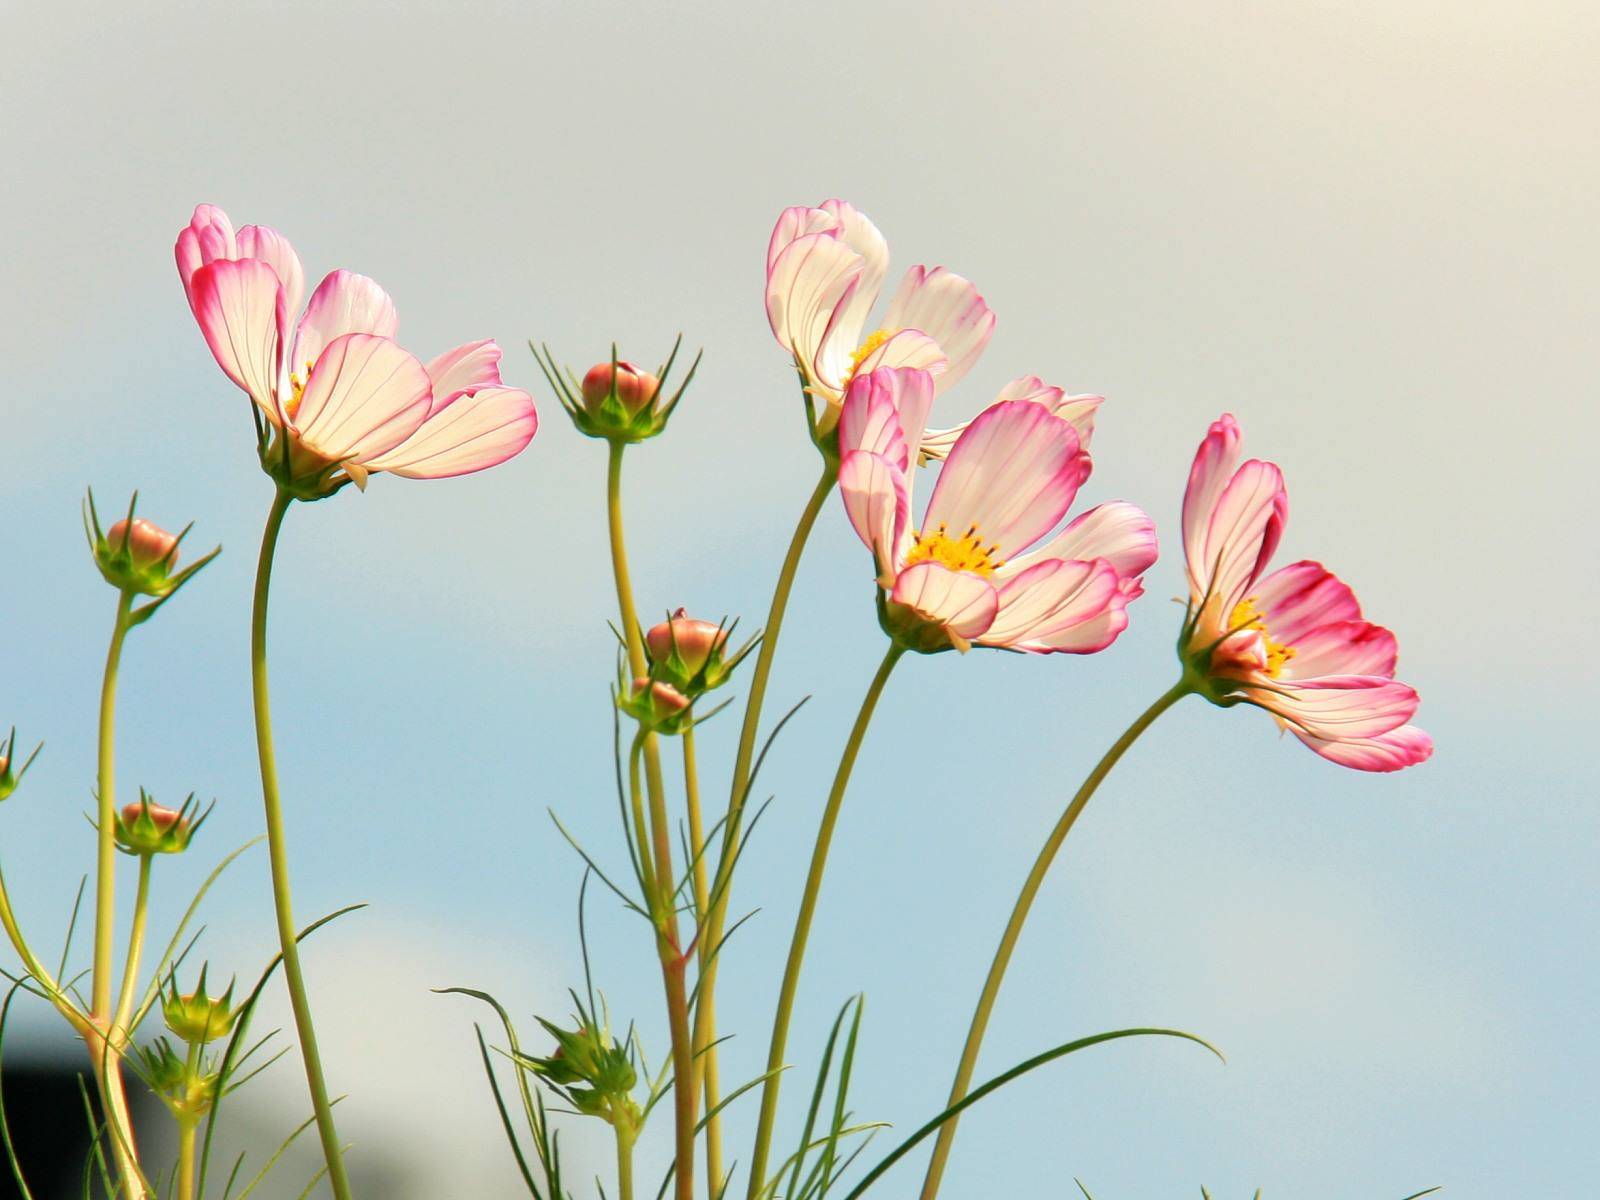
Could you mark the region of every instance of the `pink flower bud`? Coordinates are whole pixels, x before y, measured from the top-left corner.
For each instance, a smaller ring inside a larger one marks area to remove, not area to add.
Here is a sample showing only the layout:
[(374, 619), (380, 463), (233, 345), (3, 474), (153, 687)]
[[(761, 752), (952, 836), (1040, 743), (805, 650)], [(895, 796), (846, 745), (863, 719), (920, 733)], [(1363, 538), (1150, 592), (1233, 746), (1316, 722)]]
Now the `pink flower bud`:
[[(632, 363), (619, 360), (615, 365), (615, 386), (619, 401), (629, 414), (636, 414), (648, 406), (659, 390), (659, 382), (655, 375), (640, 370)], [(613, 382), (613, 365), (610, 361), (594, 365), (584, 376), (581, 389), (586, 408), (595, 413), (611, 393)]]
[[(151, 802), (148, 805), (149, 818), (159, 832), (164, 832), (171, 829), (179, 822), (181, 813)], [(131, 826), (140, 819), (145, 806), (139, 802), (133, 802), (123, 806), (122, 815), (124, 823)]]
[(727, 640), (728, 630), (720, 625), (688, 617), (685, 609), (679, 607), (669, 620), (655, 625), (646, 633), (646, 642), (651, 659), (658, 663), (668, 662), (675, 649), (681, 661), (686, 676), (693, 677), (711, 662), (714, 654), (720, 654)]
[(635, 695), (641, 695), (648, 690), (655, 708), (661, 715), (669, 715), (679, 713), (688, 707), (691, 701), (668, 683), (658, 681), (652, 684), (648, 678), (636, 678), (633, 684)]
[(175, 549), (177, 538), (149, 521), (135, 517), (131, 523), (122, 518), (111, 526), (106, 535), (106, 542), (114, 550), (122, 550), (125, 541), (132, 565), (136, 570), (143, 570), (161, 563), (169, 570), (177, 563)]
[(10, 763), (9, 756), (5, 754), (0, 754), (0, 777), (3, 777), (9, 769)]

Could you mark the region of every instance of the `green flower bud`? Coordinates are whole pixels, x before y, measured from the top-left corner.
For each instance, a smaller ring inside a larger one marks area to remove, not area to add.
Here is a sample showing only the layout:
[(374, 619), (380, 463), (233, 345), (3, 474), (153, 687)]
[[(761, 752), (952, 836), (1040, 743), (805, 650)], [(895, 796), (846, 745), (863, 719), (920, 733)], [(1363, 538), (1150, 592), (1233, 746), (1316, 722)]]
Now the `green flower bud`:
[(233, 982), (220, 997), (212, 998), (206, 994), (206, 969), (203, 965), (196, 990), (188, 995), (179, 995), (174, 979), (169, 993), (163, 996), (163, 1014), (168, 1029), (181, 1040), (190, 1045), (204, 1045), (230, 1034), (242, 1011), (232, 1006)]
[(666, 362), (654, 372), (645, 371), (634, 364), (616, 357), (615, 347), (611, 358), (588, 369), (580, 383), (574, 374), (558, 365), (548, 347), (534, 347), (535, 357), (575, 427), (587, 436), (623, 443), (636, 443), (661, 434), (693, 377), (699, 362), (699, 355), (676, 391), (666, 400), (666, 382), (681, 345), (680, 336)]
[(0, 745), (0, 801), (7, 799), (16, 791), (23, 777), (42, 748), (42, 742), (36, 747), (20, 768), (16, 768), (14, 755), (16, 731), (14, 726), (4, 743)]
[(156, 804), (142, 788), (139, 801), (124, 806), (115, 818), (114, 838), (119, 847), (131, 855), (140, 856), (181, 853), (187, 848), (193, 835), (210, 813), (210, 809), (196, 815), (197, 806), (192, 792), (178, 811)]
[(133, 613), (133, 624), (147, 619), (158, 606), (221, 551), (218, 547), (183, 569), (177, 570), (179, 547), (190, 527), (174, 534), (134, 514), (137, 497), (136, 492), (125, 517), (113, 523), (109, 530), (102, 531), (91, 491), (84, 510), (85, 530), (96, 566), (107, 582), (125, 594), (155, 597), (154, 601)]

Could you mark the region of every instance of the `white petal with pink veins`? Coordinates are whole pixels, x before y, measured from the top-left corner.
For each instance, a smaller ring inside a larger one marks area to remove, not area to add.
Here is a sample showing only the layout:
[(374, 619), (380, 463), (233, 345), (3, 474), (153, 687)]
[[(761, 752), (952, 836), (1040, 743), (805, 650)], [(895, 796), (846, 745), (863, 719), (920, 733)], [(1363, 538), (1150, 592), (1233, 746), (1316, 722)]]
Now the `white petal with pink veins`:
[[(1283, 665), (1282, 678), (1301, 680), (1334, 675), (1393, 676), (1397, 662), (1397, 640), (1389, 630), (1365, 621), (1338, 621), (1321, 626), (1297, 637), (1292, 643), (1293, 655)], [(1268, 623), (1271, 636), (1281, 642), (1286, 640)]]
[(837, 235), (840, 240), (861, 256), (864, 264), (859, 284), (849, 300), (842, 318), (843, 326), (859, 331), (865, 329), (866, 316), (878, 299), (887, 271), (889, 256), (887, 243), (878, 229), (864, 214), (847, 202), (835, 199), (823, 202), (821, 209), (832, 215), (837, 223)]
[[(842, 386), (841, 369), (847, 369), (860, 329), (840, 330), (838, 321), (846, 302), (859, 285), (865, 262), (860, 255), (828, 233), (806, 235), (795, 240), (779, 254), (767, 279), (766, 303), (769, 322), (776, 338), (810, 376), (836, 391)], [(839, 349), (835, 343), (849, 343)]]
[(193, 307), (192, 278), (198, 269), (215, 261), (238, 258), (235, 235), (231, 222), (224, 211), (214, 205), (202, 204), (196, 207), (189, 224), (179, 233), (175, 246), (175, 258), (181, 281)]
[(1351, 589), (1319, 563), (1305, 560), (1281, 568), (1262, 578), (1252, 591), (1253, 604), (1277, 642), (1292, 645), (1314, 629), (1330, 623), (1360, 619), (1361, 607)]
[(294, 416), (294, 426), (305, 446), (329, 460), (364, 463), (393, 450), (418, 430), (430, 411), (431, 383), (423, 365), (389, 339), (366, 334), (347, 334), (332, 341), (315, 363)]
[(1206, 541), (1216, 502), (1232, 477), (1239, 453), (1240, 429), (1232, 414), (1225, 414), (1211, 425), (1193, 460), (1182, 506), (1182, 535), (1191, 592), (1196, 601), (1209, 591), (1214, 564), (1205, 558)]
[(474, 392), (482, 388), (500, 386), (502, 382), (499, 368), (502, 357), (501, 348), (490, 338), (457, 347), (435, 358), (425, 366), (433, 385), (433, 411), (438, 412), (464, 393)]
[(1199, 575), (1202, 595), (1209, 593), (1208, 603), (1220, 606), (1218, 611), (1228, 615), (1252, 588), (1277, 545), (1286, 517), (1286, 497), (1282, 474), (1277, 465), (1252, 459), (1240, 466), (1218, 497), (1205, 534), (1199, 563), (1190, 562)]
[(840, 453), (861, 449), (883, 455), (905, 472), (916, 453), (934, 393), (932, 377), (925, 371), (905, 368), (880, 368), (865, 374), (857, 373), (847, 390), (841, 409), (839, 425)]
[[(992, 625), (979, 640), (984, 644), (1037, 652), (1065, 652), (1090, 653), (1105, 648), (1126, 625), (1125, 603), (1116, 569), (1107, 561), (1052, 560), (1039, 563), (1006, 582), (999, 590), (999, 608)], [(1121, 619), (1108, 619), (1115, 612)]]
[(443, 409), (436, 408), (413, 434), (393, 450), (369, 460), (366, 465), (373, 471), (387, 471), (403, 477), (425, 479), (463, 475), (496, 466), (517, 455), (529, 444), (537, 429), (537, 416), (531, 395), (518, 389), (486, 387), (458, 397)]
[(998, 606), (997, 592), (988, 581), (975, 573), (953, 571), (937, 563), (923, 562), (901, 571), (895, 581), (891, 596), (894, 602), (914, 609), (928, 621), (943, 626), (949, 633), (965, 642), (975, 640), (990, 627)]
[(844, 454), (839, 465), (838, 483), (848, 519), (860, 539), (874, 553), (880, 577), (892, 579), (908, 521), (909, 500), (905, 475), (889, 459), (877, 454), (859, 450)]
[(300, 321), (290, 362), (290, 370), (300, 374), (317, 361), (324, 349), (337, 338), (354, 333), (393, 339), (397, 330), (398, 318), (392, 299), (376, 282), (365, 276), (341, 269), (331, 272), (315, 290)]
[(1416, 726), (1404, 725), (1378, 737), (1326, 740), (1295, 733), (1304, 743), (1324, 758), (1343, 766), (1370, 772), (1392, 772), (1426, 761), (1433, 753), (1434, 745), (1431, 736)]
[(1157, 560), (1159, 549), (1154, 521), (1141, 509), (1126, 501), (1111, 501), (1084, 512), (1038, 549), (1009, 561), (1000, 571), (1001, 577), (1009, 577), (1039, 562), (1050, 559), (1108, 560), (1123, 579), (1136, 578)]
[[(896, 368), (925, 371), (936, 379), (947, 370), (947, 358), (938, 343), (927, 334), (914, 330), (902, 330), (893, 334), (863, 357), (854, 367), (854, 375), (859, 376), (884, 368)], [(843, 357), (836, 366), (841, 375), (849, 370), (853, 353)]]
[(1403, 725), (1415, 712), (1419, 701), (1415, 689), (1387, 678), (1375, 676), (1333, 676), (1299, 682), (1279, 680), (1268, 686), (1253, 687), (1242, 690), (1246, 699), (1270, 711), (1312, 737), (1331, 740), (1375, 737)]
[(995, 318), (974, 285), (969, 281), (940, 267), (913, 266), (906, 274), (885, 318), (884, 327), (892, 330), (913, 329), (922, 331), (937, 341), (949, 363), (947, 371), (937, 380), (941, 394), (967, 373), (981, 355), (993, 333)]
[(832, 213), (824, 209), (805, 206), (794, 206), (784, 210), (779, 216), (769, 241), (766, 267), (769, 277), (779, 256), (792, 243), (802, 237), (819, 233), (836, 234), (839, 226), (838, 218)]
[(1032, 402), (1010, 401), (992, 406), (974, 420), (959, 440), (942, 469), (922, 525), (924, 533), (945, 525), (951, 536), (960, 537), (971, 526), (976, 526), (978, 539), (997, 548), (996, 557), (1003, 560), (1024, 549), (1050, 531), (1069, 508), (1083, 478), (1085, 464), (1072, 427)]
[(210, 350), (225, 373), (248, 394), (275, 424), (282, 423), (277, 394), (280, 379), (283, 333), (287, 320), (283, 291), (276, 273), (265, 262), (221, 259), (198, 269), (191, 279), (194, 313)]

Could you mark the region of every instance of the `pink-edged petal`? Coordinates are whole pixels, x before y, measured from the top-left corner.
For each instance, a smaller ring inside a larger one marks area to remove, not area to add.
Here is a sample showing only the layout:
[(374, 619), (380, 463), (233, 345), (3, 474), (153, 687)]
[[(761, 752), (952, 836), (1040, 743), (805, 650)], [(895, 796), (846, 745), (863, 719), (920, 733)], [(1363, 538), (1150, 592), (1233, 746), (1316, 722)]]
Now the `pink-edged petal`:
[(859, 284), (849, 299), (843, 318), (843, 324), (858, 331), (864, 329), (867, 316), (879, 296), (887, 270), (889, 258), (888, 246), (880, 231), (867, 217), (852, 205), (842, 200), (830, 199), (819, 206), (836, 220), (837, 238), (861, 256), (864, 265)]
[(873, 552), (881, 578), (893, 578), (899, 548), (909, 520), (909, 498), (905, 474), (894, 462), (879, 454), (858, 450), (843, 454), (840, 463), (838, 483), (848, 518), (863, 543)]
[(1226, 413), (1212, 423), (1193, 460), (1182, 506), (1182, 535), (1191, 594), (1197, 601), (1209, 591), (1213, 565), (1205, 557), (1206, 539), (1217, 500), (1232, 477), (1238, 459), (1241, 430), (1233, 416)]
[(903, 471), (907, 469), (919, 443), (934, 396), (933, 378), (924, 370), (909, 368), (879, 368), (865, 374), (857, 373), (847, 390), (841, 409), (839, 428), (839, 451), (864, 450), (887, 457)]
[(1313, 737), (1329, 740), (1376, 737), (1406, 723), (1416, 711), (1420, 699), (1413, 688), (1383, 676), (1329, 676), (1305, 681), (1276, 680), (1269, 686), (1242, 688), (1243, 697), (1278, 716), (1294, 728)]
[(1141, 509), (1126, 501), (1111, 501), (1084, 512), (1038, 549), (1009, 561), (999, 574), (1010, 577), (1047, 559), (1108, 560), (1125, 584), (1123, 589), (1130, 599), (1142, 592), (1136, 579), (1156, 561), (1160, 550), (1154, 521)]
[(939, 345), (948, 361), (948, 367), (936, 383), (941, 394), (968, 372), (981, 355), (993, 333), (995, 317), (972, 282), (941, 267), (914, 266), (908, 270), (885, 318), (885, 328), (897, 330), (916, 329), (932, 337)]
[(956, 637), (969, 642), (978, 638), (990, 627), (998, 607), (997, 591), (985, 578), (969, 572), (955, 572), (935, 562), (922, 562), (901, 571), (895, 580), (891, 595), (892, 602), (912, 608), (930, 623), (938, 624)]
[(989, 629), (978, 639), (982, 644), (1040, 653), (1058, 652), (1091, 653), (1106, 648), (1126, 626), (1126, 601), (1116, 569), (1109, 561), (1052, 560), (1041, 562), (1004, 583), (999, 590), (997, 614)]
[(1238, 468), (1215, 502), (1198, 563), (1191, 561), (1191, 569), (1199, 568), (1199, 592), (1226, 619), (1255, 584), (1276, 546), (1286, 519), (1287, 502), (1281, 470), (1274, 464), (1252, 459)]
[(505, 387), (483, 387), (469, 394), (460, 394), (444, 409), (435, 408), (419, 428), (397, 447), (365, 462), (371, 471), (385, 471), (408, 478), (427, 479), (451, 477), (480, 471), (503, 463), (521, 452), (534, 437), (538, 424), (534, 403), (529, 393)]
[(266, 263), (254, 260), (220, 259), (198, 269), (191, 279), (194, 313), (207, 343), (220, 367), (275, 423), (282, 424), (277, 395), (280, 376), (283, 335), (287, 320), (283, 291), (276, 273)]
[[(996, 401), (1025, 400), (1041, 404), (1054, 414), (1072, 424), (1079, 437), (1080, 450), (1088, 451), (1094, 429), (1094, 417), (1105, 398), (1097, 395), (1067, 395), (1062, 388), (1045, 384), (1038, 376), (1023, 376), (1011, 381), (997, 394)], [(949, 429), (928, 432), (921, 449), (922, 461), (943, 460), (966, 427), (965, 423)]]
[(252, 225), (239, 228), (236, 237), (237, 257), (253, 259), (267, 263), (277, 275), (284, 289), (286, 311), (291, 314), (298, 312), (305, 293), (304, 273), (299, 257), (286, 237), (270, 227)]
[(327, 275), (312, 295), (298, 326), (290, 367), (291, 371), (301, 373), (317, 362), (326, 347), (338, 338), (354, 333), (392, 339), (397, 331), (398, 319), (392, 299), (376, 282), (365, 276), (341, 269)]
[(235, 233), (227, 214), (215, 205), (201, 204), (196, 206), (189, 224), (178, 235), (175, 246), (175, 259), (181, 281), (193, 307), (192, 278), (200, 268), (215, 261), (238, 258)]
[(431, 384), (424, 365), (389, 339), (360, 333), (340, 336), (329, 344), (313, 365), (293, 421), (301, 443), (328, 460), (365, 464), (393, 450), (417, 431), (430, 412)]
[(795, 241), (802, 237), (820, 233), (837, 234), (839, 223), (835, 215), (823, 208), (806, 206), (792, 206), (781, 213), (775, 224), (768, 246), (766, 268), (769, 279), (780, 254)]
[[(1289, 643), (1295, 654), (1285, 662), (1282, 673), (1284, 679), (1303, 680), (1326, 676), (1349, 675), (1392, 677), (1396, 668), (1398, 652), (1397, 640), (1389, 630), (1365, 621), (1356, 620), (1333, 622), (1311, 630)], [(1278, 641), (1277, 631), (1268, 623), (1272, 637)]]
[(1279, 569), (1264, 577), (1253, 590), (1251, 599), (1275, 641), (1282, 644), (1295, 645), (1308, 633), (1320, 626), (1336, 622), (1358, 620), (1361, 615), (1360, 605), (1350, 588), (1317, 562), (1304, 560)]
[(841, 389), (861, 329), (841, 326), (841, 317), (860, 283), (865, 264), (861, 256), (830, 233), (814, 233), (797, 238), (779, 254), (767, 276), (766, 305), (770, 325), (778, 342), (790, 352), (811, 381), (837, 392)]
[(465, 393), (475, 392), (482, 388), (499, 387), (502, 382), (499, 368), (502, 357), (501, 348), (491, 338), (458, 346), (425, 364), (433, 387), (433, 411), (437, 412)]
[(1073, 427), (1032, 402), (1010, 401), (991, 406), (973, 421), (952, 450), (935, 487), (922, 527), (925, 532), (944, 526), (953, 537), (960, 537), (972, 525), (983, 542), (998, 547), (994, 555), (1003, 561), (1046, 534), (1067, 511), (1086, 473), (1087, 457), (1080, 454)]
[(1431, 736), (1416, 726), (1405, 725), (1376, 737), (1335, 740), (1327, 740), (1295, 733), (1305, 744), (1321, 756), (1340, 765), (1367, 772), (1392, 772), (1426, 761), (1433, 753), (1434, 745)]
[(860, 375), (884, 368), (899, 368), (925, 371), (937, 379), (947, 370), (947, 359), (938, 343), (928, 335), (916, 330), (902, 330), (891, 335), (879, 345), (861, 358), (854, 368), (854, 375)]

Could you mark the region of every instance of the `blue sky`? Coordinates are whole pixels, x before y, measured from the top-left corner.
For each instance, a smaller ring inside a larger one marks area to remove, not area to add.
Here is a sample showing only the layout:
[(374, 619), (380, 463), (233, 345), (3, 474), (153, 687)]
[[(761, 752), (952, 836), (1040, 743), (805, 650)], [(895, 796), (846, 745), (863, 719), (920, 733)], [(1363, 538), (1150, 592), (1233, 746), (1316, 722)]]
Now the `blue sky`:
[[(1177, 509), (1192, 447), (1220, 410), (1239, 415), (1249, 451), (1283, 465), (1292, 502), (1283, 560), (1316, 556), (1354, 583), (1371, 617), (1395, 629), (1438, 755), (1400, 777), (1363, 777), (1315, 759), (1256, 714), (1186, 702), (1138, 744), (1090, 807), (1035, 909), (984, 1054), (993, 1071), (1049, 1044), (1119, 1025), (1174, 1024), (1216, 1040), (1229, 1065), (1179, 1043), (1119, 1043), (1035, 1074), (964, 1121), (945, 1195), (1056, 1194), (1077, 1174), (1104, 1200), (1159, 1195), (1395, 1196), (1439, 1182), (1455, 1197), (1564, 1193), (1593, 1171), (1596, 786), (1583, 739), (1593, 720), (1597, 562), (1592, 546), (1594, 256), (1593, 13), (1577, 6), (1405, 3), (1378, 6), (1054, 5), (778, 8), (456, 5), (108, 9), (84, 20), (27, 10), (5, 46), (8, 286), (0, 297), (0, 624), (6, 648), (0, 720), (49, 743), (24, 792), (0, 813), (6, 872), (29, 925), (55, 936), (85, 866), (95, 698), (113, 601), (83, 549), (76, 505), (90, 483), (108, 508), (138, 486), (145, 512), (225, 554), (129, 645), (120, 730), (122, 787), (219, 798), (201, 849), (219, 853), (260, 830), (246, 663), (248, 591), (270, 487), (255, 467), (243, 400), (208, 359), (174, 277), (170, 242), (198, 200), (286, 232), (314, 278), (339, 265), (375, 275), (397, 299), (403, 342), (425, 356), (472, 337), (500, 338), (508, 377), (536, 391), (545, 426), (523, 458), (483, 477), (424, 485), (392, 480), (290, 513), (275, 584), (272, 672), (300, 913), (370, 901), (310, 953), (312, 989), (358, 1156), (407, 1164), (383, 1195), (515, 1194), (473, 1059), (468, 1006), (424, 991), (449, 982), (492, 985), (518, 1013), (557, 1013), (579, 970), (572, 912), (580, 870), (544, 810), (616, 861), (606, 690), (612, 671), (601, 448), (568, 428), (520, 344), (535, 335), (580, 369), (608, 352), (655, 360), (680, 330), (708, 356), (669, 436), (629, 454), (629, 530), (641, 607), (761, 618), (789, 529), (815, 474), (792, 379), (760, 310), (761, 255), (778, 209), (842, 194), (874, 217), (903, 267), (940, 262), (975, 279), (1000, 318), (988, 355), (936, 415), (955, 420), (1022, 372), (1107, 396), (1083, 503), (1127, 497), (1157, 517), (1166, 549), (1120, 643), (1091, 659), (970, 655), (908, 660), (893, 678), (846, 803), (791, 1047), (806, 1065), (845, 995), (868, 995), (856, 1110), (910, 1129), (942, 1098), (988, 955), (1037, 843), (1101, 749), (1174, 677)], [(837, 749), (881, 650), (866, 556), (830, 504), (803, 567), (772, 688), (773, 709), (812, 695), (767, 768), (776, 800), (744, 865), (736, 902), (763, 910), (731, 946), (722, 981), (729, 1077), (757, 1073), (800, 878)], [(597, 898), (591, 916), (600, 983), (660, 1047), (659, 986), (645, 928)], [(250, 975), (272, 945), (264, 856), (252, 854), (215, 893), (206, 945), (221, 967)], [(260, 1085), (258, 1120), (288, 1126), (305, 1106), (290, 1063)], [(708, 795), (724, 794), (734, 723), (725, 716), (702, 739)], [(203, 864), (174, 863), (156, 918), (171, 921)], [(605, 1142), (574, 1133), (574, 1152), (604, 1171)], [(907, 1166), (880, 1193), (915, 1194)], [(665, 1162), (660, 1121), (643, 1152)]]

